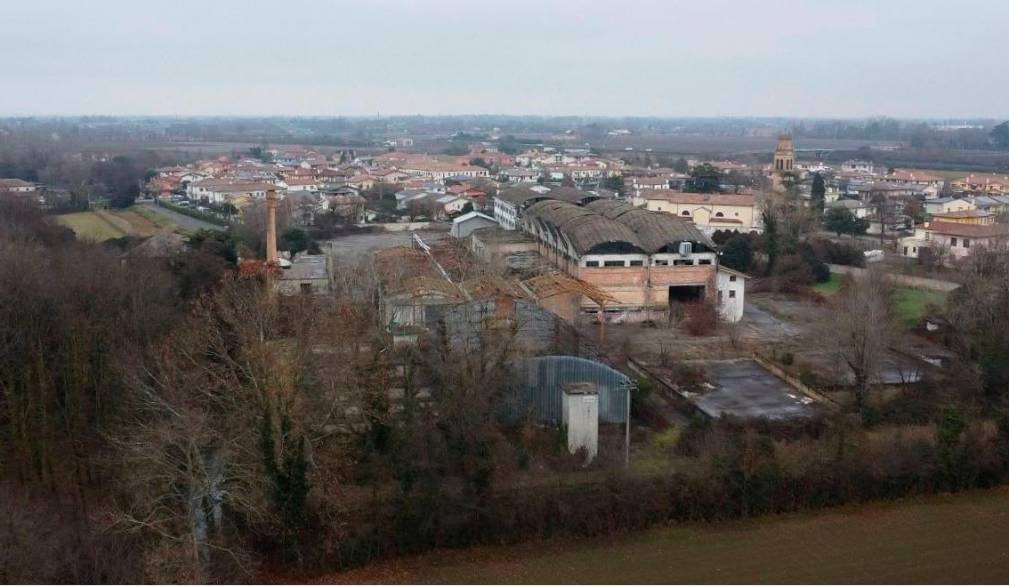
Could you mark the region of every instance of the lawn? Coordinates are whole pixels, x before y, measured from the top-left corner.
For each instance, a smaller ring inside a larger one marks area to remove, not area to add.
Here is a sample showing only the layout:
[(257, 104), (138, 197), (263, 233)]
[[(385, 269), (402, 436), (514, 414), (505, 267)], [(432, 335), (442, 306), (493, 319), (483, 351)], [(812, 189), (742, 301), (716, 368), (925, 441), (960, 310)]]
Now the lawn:
[[(908, 327), (914, 326), (926, 313), (929, 305), (943, 307), (947, 294), (943, 292), (899, 286), (894, 288), (894, 309), (897, 319), (904, 325)], [(837, 293), (841, 287), (843, 275), (832, 273), (828, 281), (816, 284), (812, 289), (818, 293), (828, 297)]]
[(311, 582), (330, 583), (700, 583), (1004, 583), (1009, 575), (1009, 489), (996, 489), (805, 513), (775, 516), (737, 522), (677, 524), (612, 539), (558, 539), (520, 545), (447, 550), (375, 564), (353, 571), (310, 578)]

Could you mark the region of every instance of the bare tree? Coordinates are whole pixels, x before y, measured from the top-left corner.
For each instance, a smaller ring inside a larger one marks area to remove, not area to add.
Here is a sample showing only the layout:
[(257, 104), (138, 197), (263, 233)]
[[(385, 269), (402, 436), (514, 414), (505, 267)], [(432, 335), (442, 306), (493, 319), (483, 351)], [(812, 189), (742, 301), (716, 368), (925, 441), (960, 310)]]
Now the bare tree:
[(881, 361), (893, 336), (892, 288), (887, 275), (878, 269), (871, 269), (858, 276), (849, 277), (837, 296), (831, 321), (829, 334), (838, 355), (853, 374), (856, 405), (860, 412), (864, 407), (868, 388), (873, 382), (878, 380)]

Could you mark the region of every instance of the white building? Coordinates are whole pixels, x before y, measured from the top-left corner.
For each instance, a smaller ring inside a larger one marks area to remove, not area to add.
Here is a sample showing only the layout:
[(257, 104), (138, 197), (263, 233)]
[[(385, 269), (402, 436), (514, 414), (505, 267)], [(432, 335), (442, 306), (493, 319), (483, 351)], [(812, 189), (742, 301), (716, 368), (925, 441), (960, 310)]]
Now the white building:
[(720, 317), (726, 322), (737, 322), (741, 320), (744, 312), (745, 292), (745, 282), (749, 277), (743, 273), (724, 266), (719, 265), (716, 278), (717, 298), (717, 307)]

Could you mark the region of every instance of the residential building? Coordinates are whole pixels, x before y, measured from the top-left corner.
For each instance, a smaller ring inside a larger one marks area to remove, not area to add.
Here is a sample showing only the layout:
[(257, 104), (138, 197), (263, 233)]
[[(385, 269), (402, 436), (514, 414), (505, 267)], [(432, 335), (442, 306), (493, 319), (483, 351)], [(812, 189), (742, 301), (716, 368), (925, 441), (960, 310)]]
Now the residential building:
[(976, 209), (975, 205), (971, 200), (964, 198), (959, 198), (948, 197), (923, 201), (926, 214), (932, 215), (971, 210)]
[(29, 193), (37, 191), (36, 184), (15, 178), (0, 178), (0, 193)]
[(992, 174), (971, 174), (967, 176), (956, 180), (951, 181), (951, 187), (953, 191), (959, 193), (966, 192), (970, 193), (1005, 194), (1009, 194), (1009, 176)]
[(964, 259), (977, 247), (989, 247), (1006, 243), (1009, 238), (1009, 225), (992, 223), (984, 224), (965, 223), (946, 221), (935, 221), (926, 223), (915, 230), (914, 236), (900, 240), (900, 251), (903, 256), (915, 258), (921, 255), (923, 248), (929, 248), (938, 256), (945, 258), (947, 262), (955, 262)]
[(871, 176), (875, 174), (875, 167), (873, 161), (863, 160), (848, 160), (843, 162), (841, 167), (842, 171), (855, 174)]
[(974, 209), (968, 210), (954, 211), (943, 213), (935, 214), (931, 217), (933, 222), (944, 222), (964, 224), (987, 225), (995, 223), (995, 216), (991, 212)]
[(825, 211), (834, 208), (841, 208), (846, 209), (852, 213), (856, 218), (863, 219), (869, 217), (871, 210), (871, 206), (864, 201), (852, 199), (839, 199), (834, 201), (825, 203)]

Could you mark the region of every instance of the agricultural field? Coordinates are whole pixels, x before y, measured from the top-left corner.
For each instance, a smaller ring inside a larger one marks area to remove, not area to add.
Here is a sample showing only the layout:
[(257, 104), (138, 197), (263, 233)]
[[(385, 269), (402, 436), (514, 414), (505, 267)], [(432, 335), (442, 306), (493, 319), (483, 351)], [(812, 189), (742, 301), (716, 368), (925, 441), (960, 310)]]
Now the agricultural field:
[(622, 538), (599, 540), (557, 540), (514, 546), (472, 548), (434, 553), (372, 565), (353, 571), (316, 577), (313, 581), (328, 583), (699, 583), (1004, 583), (1009, 577), (1009, 489), (999, 489), (938, 496), (725, 523), (671, 525)]
[(101, 210), (73, 213), (56, 216), (56, 222), (73, 230), (79, 239), (101, 242), (126, 236), (145, 237), (161, 232), (174, 231), (174, 224), (138, 207), (125, 210)]

